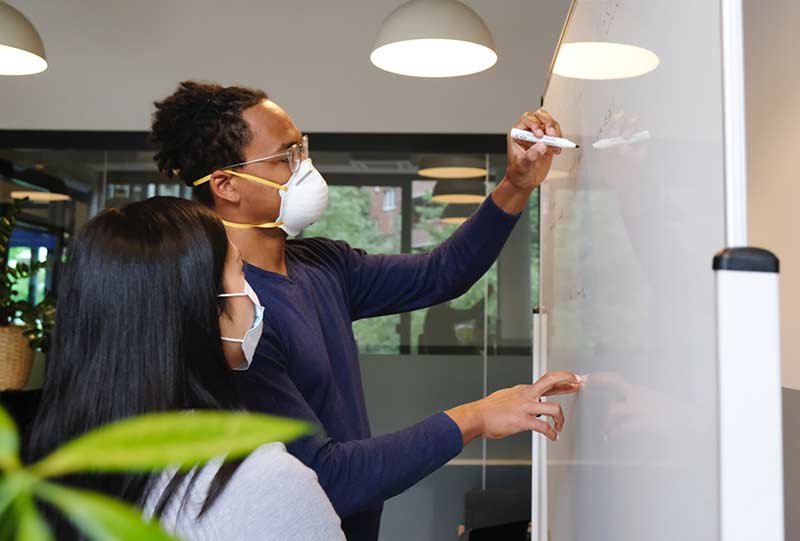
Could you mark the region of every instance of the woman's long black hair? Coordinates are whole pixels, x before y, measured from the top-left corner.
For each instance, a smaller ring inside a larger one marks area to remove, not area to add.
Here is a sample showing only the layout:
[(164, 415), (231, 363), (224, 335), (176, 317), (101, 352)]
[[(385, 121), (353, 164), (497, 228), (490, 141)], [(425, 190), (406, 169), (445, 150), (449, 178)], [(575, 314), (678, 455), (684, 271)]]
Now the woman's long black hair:
[[(105, 211), (92, 219), (72, 241), (70, 256), (61, 282), (57, 305), (54, 349), (47, 363), (42, 399), (29, 435), (25, 459), (30, 462), (42, 458), (69, 439), (107, 423), (143, 413), (189, 409), (234, 409), (239, 405), (220, 341), (219, 315), (222, 308), (216, 295), (223, 293), (223, 269), (229, 247), (224, 225), (202, 204), (176, 198), (158, 197)], [(71, 485), (95, 490), (141, 505), (150, 479), (149, 475), (93, 474), (67, 477), (61, 480)], [(232, 473), (235, 465), (220, 469), (202, 510), (211, 505)], [(76, 530), (47, 510), (59, 539), (79, 539)], [(181, 480), (176, 476), (158, 505), (159, 514)]]

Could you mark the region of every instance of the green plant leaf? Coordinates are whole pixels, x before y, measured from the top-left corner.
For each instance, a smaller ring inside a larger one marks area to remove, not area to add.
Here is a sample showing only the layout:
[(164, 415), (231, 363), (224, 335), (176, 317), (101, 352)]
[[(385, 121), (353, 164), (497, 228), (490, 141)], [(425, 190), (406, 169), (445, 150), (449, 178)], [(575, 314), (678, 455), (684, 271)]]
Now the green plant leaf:
[(19, 495), (14, 503), (17, 522), (16, 541), (51, 541), (54, 539), (51, 531), (46, 521), (39, 513), (29, 492)]
[(145, 522), (140, 510), (104, 495), (78, 489), (63, 487), (50, 483), (43, 482), (34, 487), (36, 496), (56, 507), (78, 528), (92, 540), (103, 541), (131, 541), (136, 540), (159, 541), (174, 541), (174, 538), (162, 530), (157, 522)]
[(19, 454), (19, 435), (14, 421), (4, 408), (0, 405), (0, 468), (7, 471), (13, 471), (20, 468)]
[[(16, 497), (18, 492), (17, 488), (11, 479), (7, 476), (0, 480), (0, 517), (5, 512), (9, 505), (13, 502)], [(0, 540), (5, 538), (0, 536)]]
[[(36, 477), (23, 470), (14, 473), (6, 475), (0, 480), (0, 514), (7, 510), (10, 504), (16, 500), (21, 495), (30, 493), (32, 486), (39, 481)], [(13, 514), (13, 507), (9, 512)], [(5, 539), (1, 536), (0, 539)]]
[(177, 465), (187, 469), (221, 455), (233, 459), (245, 456), (261, 444), (277, 441), (288, 442), (314, 431), (313, 425), (301, 421), (253, 413), (201, 410), (190, 412), (174, 412), (149, 414), (112, 423), (81, 436), (59, 448), (29, 470), (37, 475), (47, 477), (81, 471), (117, 472), (122, 471), (151, 471)]
[(11, 508), (4, 514), (0, 514), (0, 540), (6, 541), (14, 539), (15, 535), (17, 522), (13, 507)]

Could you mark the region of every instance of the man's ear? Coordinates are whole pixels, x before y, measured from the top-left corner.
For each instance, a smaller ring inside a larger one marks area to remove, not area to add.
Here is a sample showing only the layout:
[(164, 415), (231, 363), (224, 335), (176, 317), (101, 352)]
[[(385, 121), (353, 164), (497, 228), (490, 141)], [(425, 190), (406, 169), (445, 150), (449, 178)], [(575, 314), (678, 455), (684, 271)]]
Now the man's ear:
[(216, 170), (211, 175), (209, 182), (210, 189), (214, 197), (231, 203), (238, 204), (241, 199), (241, 195), (238, 190), (236, 184), (235, 177), (227, 172), (220, 170)]

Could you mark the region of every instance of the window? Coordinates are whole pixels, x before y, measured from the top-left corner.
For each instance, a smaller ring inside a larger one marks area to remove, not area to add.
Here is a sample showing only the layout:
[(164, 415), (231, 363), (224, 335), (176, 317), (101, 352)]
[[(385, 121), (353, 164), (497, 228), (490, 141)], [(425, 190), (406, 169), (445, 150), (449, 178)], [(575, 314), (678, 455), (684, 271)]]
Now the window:
[[(364, 249), (369, 253), (399, 253), (401, 249), (401, 232), (400, 215), (396, 213), (387, 214), (383, 207), (386, 193), (395, 193), (394, 189), (385, 187), (332, 185), (329, 189), (328, 209), (320, 220), (303, 231), (302, 237), (322, 236), (348, 242), (352, 247)], [(396, 353), (400, 352), (401, 340), (399, 328), (401, 321), (401, 315), (393, 315), (383, 317), (366, 319), (355, 322), (353, 330), (361, 352), (377, 354)]]
[(397, 208), (395, 196), (396, 192), (394, 188), (388, 189), (383, 189), (383, 206), (382, 210), (386, 212), (387, 211), (392, 211)]
[[(315, 164), (330, 184), (330, 203), (323, 218), (304, 232), (305, 236), (318, 235), (343, 240), (370, 253), (424, 253), (441, 244), (477, 206), (483, 196), (504, 175), (505, 155), (477, 152), (455, 155), (429, 152), (440, 146), (458, 150), (490, 146), (499, 153), (506, 143), (503, 137), (403, 136), (388, 144), (391, 134), (380, 139), (384, 147), (411, 146), (402, 152), (368, 149), (376, 140), (367, 135), (313, 135)], [(431, 354), (464, 354), (530, 348), (528, 332), (531, 306), (538, 302), (538, 205), (533, 197), (530, 209), (500, 257), (506, 265), (494, 265), (467, 293), (440, 306), (355, 323), (355, 333), (362, 354), (426, 353)], [(45, 174), (47, 181), (68, 183), (74, 198), (65, 204), (30, 210), (45, 223), (59, 225), (69, 235), (94, 214), (104, 208), (123, 205), (157, 195), (191, 197), (191, 189), (173, 179), (165, 178), (156, 171), (151, 151), (139, 150), (138, 143), (128, 150), (35, 150), (35, 142), (21, 142), (26, 150), (0, 150), (0, 162), (8, 163), (31, 184)], [(440, 197), (447, 182), (421, 175), (420, 170), (467, 164), (488, 169), (485, 176), (469, 179), (469, 193), (461, 197), (452, 189), (460, 180), (445, 189), (448, 203), (433, 195), (438, 186)], [(97, 133), (96, 144), (103, 144), (108, 136)], [(472, 207), (458, 202), (470, 198)], [(334, 139), (337, 150), (329, 150), (331, 143)], [(414, 149), (417, 144), (426, 154)]]
[(60, 239), (58, 234), (39, 230), (21, 225), (19, 221), (11, 236), (9, 244), (8, 265), (14, 267), (20, 264), (29, 265), (33, 262), (43, 262), (50, 261), (51, 266), (40, 270), (29, 277), (17, 279), (16, 293), (12, 299), (17, 300), (26, 300), (34, 304), (40, 303), (51, 289), (53, 280), (53, 266), (56, 262), (56, 255)]

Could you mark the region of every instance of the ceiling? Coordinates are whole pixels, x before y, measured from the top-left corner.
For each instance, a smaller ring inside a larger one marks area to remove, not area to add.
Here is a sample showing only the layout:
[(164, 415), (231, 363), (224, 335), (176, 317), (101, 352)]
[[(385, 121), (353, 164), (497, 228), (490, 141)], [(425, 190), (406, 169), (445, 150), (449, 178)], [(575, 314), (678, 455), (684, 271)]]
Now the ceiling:
[(570, 0), (464, 0), (488, 22), (500, 57), (496, 66), (483, 73), (452, 79), (417, 79), (386, 73), (371, 65), (368, 58), (377, 29), (384, 17), (400, 4), (401, 0), (309, 0), (303, 3), (256, 0), (138, 0), (134, 2), (110, 2), (106, 0), (11, 0), (37, 27), (43, 39), (50, 68), (32, 77), (0, 77), (0, 129), (147, 130), (153, 101), (169, 94), (180, 80), (195, 78), (260, 87), (287, 110), (301, 129), (308, 132), (477, 133), (505, 133), (523, 111), (537, 109), (547, 70)]

